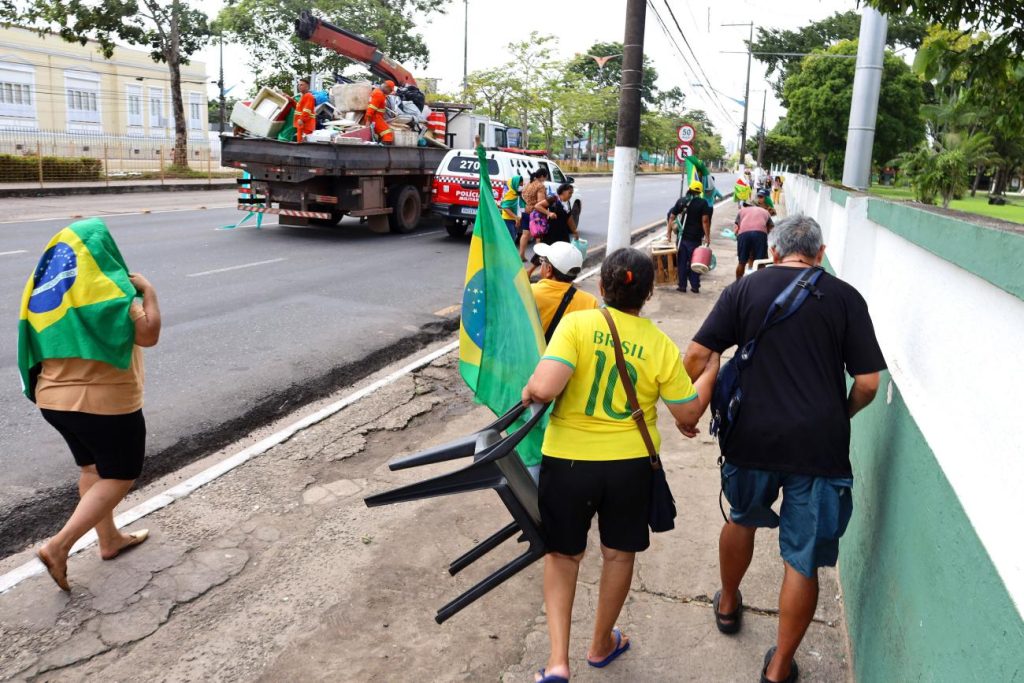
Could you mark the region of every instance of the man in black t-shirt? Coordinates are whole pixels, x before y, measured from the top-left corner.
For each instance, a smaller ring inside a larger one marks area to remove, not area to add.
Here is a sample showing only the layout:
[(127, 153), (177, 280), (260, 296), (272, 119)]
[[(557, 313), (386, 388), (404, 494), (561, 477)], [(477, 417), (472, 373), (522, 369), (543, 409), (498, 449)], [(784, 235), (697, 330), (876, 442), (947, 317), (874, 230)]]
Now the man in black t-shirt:
[(677, 200), (667, 214), (667, 236), (669, 241), (673, 242), (673, 232), (678, 229), (676, 245), (677, 251), (678, 284), (677, 291), (686, 292), (687, 280), (693, 293), (699, 293), (700, 285), (700, 274), (693, 272), (690, 267), (693, 251), (702, 244), (710, 246), (710, 229), (713, 206), (702, 197), (703, 187), (702, 182), (694, 180), (691, 184), (687, 194)]
[[(873, 400), (879, 384), (879, 372), (886, 367), (864, 299), (852, 286), (826, 273), (821, 276), (809, 297), (793, 315), (764, 332), (741, 379), (742, 407), (723, 446), (722, 489), (731, 506), (730, 519), (719, 536), (722, 587), (713, 600), (716, 623), (722, 633), (736, 633), (741, 625), (742, 599), (738, 588), (752, 557), (756, 527), (780, 528), (780, 548), (786, 572), (781, 591), (778, 642), (766, 655), (761, 681), (795, 681), (798, 672), (793, 656), (814, 614), (818, 596), (817, 569), (836, 564), (839, 542), (852, 513), (852, 473), (849, 457), (850, 419)], [(819, 225), (809, 217), (798, 215), (782, 220), (769, 235), (774, 266), (754, 273), (727, 287), (686, 351), (685, 364), (691, 377), (699, 375), (711, 354), (742, 346), (755, 337), (774, 299), (809, 267), (820, 265), (825, 252)], [(782, 489), (783, 501), (779, 516), (770, 508)], [(853, 377), (852, 388), (847, 392), (847, 373)]]

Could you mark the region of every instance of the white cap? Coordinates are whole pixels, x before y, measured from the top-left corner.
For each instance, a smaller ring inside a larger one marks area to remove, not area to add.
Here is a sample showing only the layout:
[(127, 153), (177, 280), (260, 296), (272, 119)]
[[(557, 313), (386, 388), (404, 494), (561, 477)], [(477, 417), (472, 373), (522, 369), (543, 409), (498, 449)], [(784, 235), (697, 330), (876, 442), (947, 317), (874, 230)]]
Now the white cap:
[(583, 256), (579, 249), (564, 241), (559, 241), (552, 244), (539, 243), (534, 246), (534, 250), (537, 255), (547, 259), (556, 270), (565, 275), (574, 275), (573, 269), (580, 270), (583, 264)]

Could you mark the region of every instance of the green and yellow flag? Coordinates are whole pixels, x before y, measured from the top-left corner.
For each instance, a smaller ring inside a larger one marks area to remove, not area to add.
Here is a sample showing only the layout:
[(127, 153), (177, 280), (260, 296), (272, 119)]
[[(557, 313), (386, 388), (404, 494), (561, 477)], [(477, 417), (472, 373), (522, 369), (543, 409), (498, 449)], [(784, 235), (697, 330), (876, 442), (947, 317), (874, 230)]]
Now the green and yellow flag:
[(129, 308), (137, 292), (128, 277), (128, 269), (118, 248), (102, 220), (95, 218), (77, 222), (63, 229), (52, 238), (25, 286), (22, 298), (19, 324), (18, 361), (24, 394), (34, 401), (35, 380), (42, 360), (54, 358), (80, 358), (105, 362), (123, 369), (129, 368), (134, 341), (134, 324), (129, 317)]
[[(503, 414), (521, 400), (521, 392), (543, 354), (545, 342), (530, 284), (517, 250), (487, 190), (491, 187), (484, 148), (478, 147), (481, 193), (468, 256), (460, 329), (460, 372), (478, 402), (487, 406), (497, 415)], [(546, 415), (518, 446), (518, 455), (528, 467), (541, 462), (541, 446), (547, 421)]]

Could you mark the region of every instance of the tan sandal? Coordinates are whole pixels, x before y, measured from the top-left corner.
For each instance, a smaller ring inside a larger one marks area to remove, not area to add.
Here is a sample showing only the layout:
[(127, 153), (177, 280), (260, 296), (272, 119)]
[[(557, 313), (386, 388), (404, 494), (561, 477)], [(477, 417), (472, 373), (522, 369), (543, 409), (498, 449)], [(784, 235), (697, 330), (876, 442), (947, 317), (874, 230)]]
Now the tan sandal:
[(66, 563), (63, 571), (59, 572), (55, 564), (43, 554), (42, 549), (37, 551), (38, 558), (46, 568), (48, 573), (61, 590), (66, 592), (70, 592), (70, 586), (67, 579), (67, 570)]
[(113, 560), (122, 553), (145, 542), (149, 536), (149, 529), (142, 529), (128, 535), (130, 540), (116, 552), (112, 555), (105, 557), (101, 555), (102, 559), (105, 561)]

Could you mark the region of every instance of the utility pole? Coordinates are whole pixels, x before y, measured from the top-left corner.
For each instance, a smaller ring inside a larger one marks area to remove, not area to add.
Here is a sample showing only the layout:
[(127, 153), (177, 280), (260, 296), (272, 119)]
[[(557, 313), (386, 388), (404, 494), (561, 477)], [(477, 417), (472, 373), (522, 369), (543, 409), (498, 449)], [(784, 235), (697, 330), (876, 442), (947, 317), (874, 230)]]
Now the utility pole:
[(627, 0), (623, 56), (616, 143), (609, 211), (608, 235), (606, 254), (630, 245), (634, 189), (640, 130), (641, 93), (646, 5), (645, 0)]
[(219, 85), (219, 132), (223, 135), (225, 128), (225, 113), (226, 103), (225, 99), (224, 78), (223, 38), (223, 34), (220, 31), (219, 37), (220, 65), (218, 87)]
[(464, 54), (463, 87), (463, 96), (467, 95), (468, 89), (468, 0), (464, 0)]
[(763, 96), (762, 113), (758, 146), (757, 159), (757, 167), (762, 167), (766, 133), (765, 128), (765, 120), (766, 102), (767, 90), (765, 90)]
[(754, 25), (752, 21), (747, 23), (732, 23), (722, 24), (722, 26), (749, 26), (749, 39), (747, 49), (748, 59), (744, 100), (744, 108), (743, 119), (740, 131), (740, 170), (745, 166), (747, 130), (749, 103), (750, 79), (752, 60), (752, 53), (753, 31)]
[(844, 186), (865, 190), (870, 186), (872, 153), (883, 66), (887, 27), (887, 17), (871, 7), (864, 7), (861, 20), (858, 49), (842, 181)]

